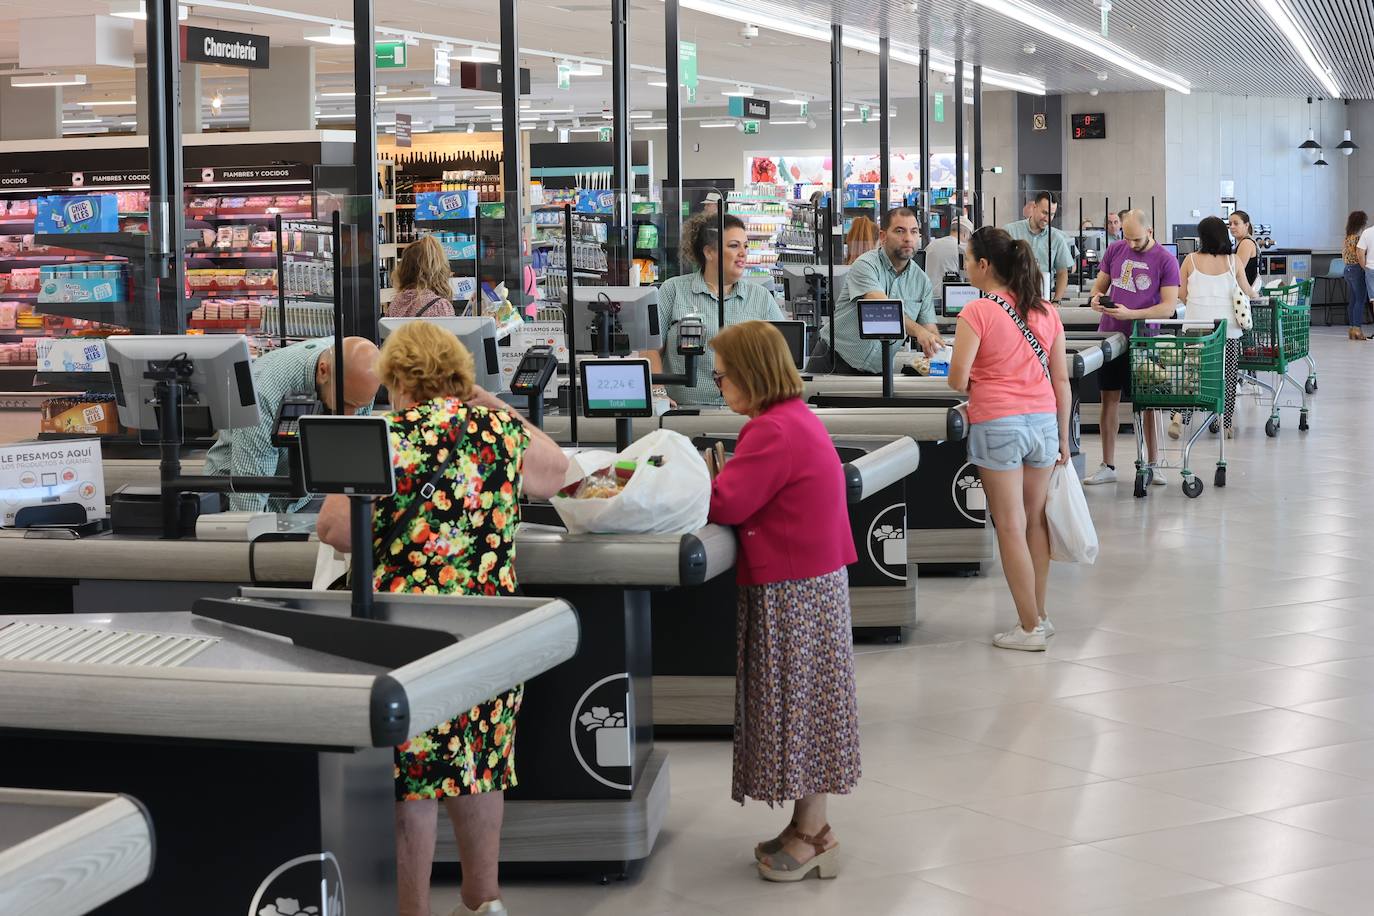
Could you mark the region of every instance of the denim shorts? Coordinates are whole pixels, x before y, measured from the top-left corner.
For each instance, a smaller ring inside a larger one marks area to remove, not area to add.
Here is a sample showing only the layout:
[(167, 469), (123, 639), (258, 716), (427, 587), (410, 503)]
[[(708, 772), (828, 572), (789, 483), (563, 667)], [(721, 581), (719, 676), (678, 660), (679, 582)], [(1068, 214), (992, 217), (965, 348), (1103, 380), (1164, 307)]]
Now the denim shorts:
[(1059, 456), (1059, 436), (1057, 416), (1052, 412), (1009, 416), (971, 425), (967, 439), (967, 450), (970, 462), (979, 467), (995, 471), (1012, 470), (1023, 465), (1034, 468), (1045, 468), (1055, 465)]

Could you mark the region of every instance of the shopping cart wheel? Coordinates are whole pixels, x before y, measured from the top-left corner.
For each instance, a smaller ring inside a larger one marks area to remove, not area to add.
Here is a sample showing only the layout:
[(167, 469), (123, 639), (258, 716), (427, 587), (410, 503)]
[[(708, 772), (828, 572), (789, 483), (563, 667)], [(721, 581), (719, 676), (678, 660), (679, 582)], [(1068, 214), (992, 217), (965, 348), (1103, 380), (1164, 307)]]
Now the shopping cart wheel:
[(1220, 432), (1221, 428), (1221, 419), (1214, 417), (1209, 424), (1209, 429), (1211, 433), (1216, 434)]
[(1198, 477), (1194, 476), (1184, 479), (1182, 486), (1183, 492), (1189, 498), (1196, 498), (1202, 493), (1204, 486), (1202, 481)]
[(1272, 417), (1266, 421), (1265, 428), (1265, 432), (1267, 436), (1272, 438), (1277, 436), (1280, 428), (1280, 423), (1278, 417)]
[(1305, 391), (1309, 394), (1314, 393), (1317, 389), (1318, 386), (1315, 378), (1307, 378), (1305, 385)]
[(1226, 466), (1218, 466), (1215, 471), (1214, 480), (1214, 487), (1223, 488), (1226, 486)]
[(1152, 476), (1151, 472), (1147, 470), (1142, 470), (1137, 472), (1135, 479), (1134, 490), (1134, 494), (1135, 498), (1145, 498)]
[(1308, 411), (1302, 410), (1300, 414), (1299, 429), (1301, 431), (1306, 431), (1309, 429), (1308, 416)]

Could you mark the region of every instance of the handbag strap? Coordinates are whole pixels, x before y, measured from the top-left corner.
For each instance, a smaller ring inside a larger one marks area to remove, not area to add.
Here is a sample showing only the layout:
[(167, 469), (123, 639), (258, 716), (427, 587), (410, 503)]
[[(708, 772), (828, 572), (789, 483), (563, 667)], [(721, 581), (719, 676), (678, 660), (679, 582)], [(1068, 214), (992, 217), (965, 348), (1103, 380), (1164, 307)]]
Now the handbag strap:
[(985, 297), (1001, 306), (1004, 310), (1014, 321), (1039, 361), (1047, 379), (1052, 379), (1048, 356), (1034, 334), (1025, 321), (1017, 311), (1008, 301), (994, 293), (986, 293)]
[(436, 305), (443, 298), (437, 295), (433, 295), (416, 313), (414, 317), (421, 317), (428, 313), (430, 309)]
[(431, 497), (447, 471), (459, 453), (459, 441), (454, 441), (450, 447), (448, 456), (439, 466), (431, 477), (419, 490), (417, 498), (410, 503), (398, 518), (396, 518), (381, 540), (383, 550), (408, 528), (410, 523), (418, 512), (421, 505)]

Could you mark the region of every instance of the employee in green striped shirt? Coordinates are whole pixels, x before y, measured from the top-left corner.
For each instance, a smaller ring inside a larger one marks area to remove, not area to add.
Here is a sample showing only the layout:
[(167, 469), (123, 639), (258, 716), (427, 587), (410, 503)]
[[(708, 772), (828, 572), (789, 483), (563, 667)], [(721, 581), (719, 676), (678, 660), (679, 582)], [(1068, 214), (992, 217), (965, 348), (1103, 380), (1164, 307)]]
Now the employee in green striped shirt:
[(1029, 205), (1027, 218), (1008, 224), (1004, 228), (1013, 239), (1028, 241), (1043, 273), (1042, 281), (1045, 298), (1056, 304), (1063, 299), (1073, 258), (1067, 238), (1063, 232), (1051, 226), (1057, 207), (1052, 192), (1039, 191)]
[[(918, 217), (911, 208), (899, 207), (886, 212), (880, 225), (879, 246), (863, 254), (850, 266), (836, 299), (834, 344), (835, 372), (842, 374), (879, 374), (883, 371), (880, 342), (860, 337), (857, 299), (892, 299), (901, 301), (906, 332), (928, 357), (936, 353), (945, 345), (936, 326), (933, 286), (928, 276), (913, 260), (920, 239)], [(828, 324), (821, 327), (821, 339), (828, 344)]]
[[(653, 373), (680, 374), (685, 373), (685, 358), (677, 352), (677, 324), (685, 315), (696, 314), (702, 318), (706, 337), (706, 354), (696, 359), (696, 387), (670, 386), (655, 391), (656, 396), (667, 396), (680, 405), (724, 405), (723, 397), (712, 380), (715, 353), (710, 343), (720, 329), (717, 293), (719, 246), (717, 242), (719, 215), (697, 215), (684, 223), (682, 231), (682, 256), (697, 267), (693, 273), (672, 278), (663, 283), (659, 292), (659, 315), (663, 330), (663, 350), (639, 354), (649, 360)], [(744, 279), (748, 252), (746, 226), (738, 217), (727, 214), (725, 218), (724, 306), (726, 326), (752, 320), (784, 320), (785, 316), (774, 296), (762, 286)]]
[[(320, 338), (301, 342), (263, 354), (251, 366), (260, 414), (257, 426), (220, 431), (216, 442), (206, 453), (205, 474), (234, 477), (290, 475), (288, 453), (272, 445), (272, 432), (283, 401), (292, 396), (312, 396), (321, 401), (330, 412), (335, 412), (335, 387), (333, 338)], [(380, 350), (366, 338), (350, 337), (344, 339), (344, 413), (355, 414), (369, 410), (381, 385), (375, 370)], [(305, 507), (310, 499), (293, 500), (257, 494), (234, 494), (229, 499), (232, 511), (296, 512)]]

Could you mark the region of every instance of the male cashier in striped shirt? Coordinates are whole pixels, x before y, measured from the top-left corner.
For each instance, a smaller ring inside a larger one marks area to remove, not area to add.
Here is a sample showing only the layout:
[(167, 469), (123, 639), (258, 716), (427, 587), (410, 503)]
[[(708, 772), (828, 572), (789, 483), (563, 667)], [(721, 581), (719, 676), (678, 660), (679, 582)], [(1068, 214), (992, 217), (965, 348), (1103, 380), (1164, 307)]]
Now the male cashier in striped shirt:
[[(290, 396), (313, 396), (335, 413), (334, 357), (333, 337), (303, 341), (265, 354), (253, 363), (252, 370), (261, 418), (256, 426), (222, 431), (206, 455), (205, 474), (234, 477), (263, 476), (289, 476), (288, 452), (272, 445), (271, 436), (282, 403)], [(356, 414), (370, 409), (380, 385), (376, 370), (379, 349), (366, 338), (350, 337), (344, 339), (344, 413)], [(230, 497), (231, 511), (300, 512), (310, 501), (272, 498), (262, 494), (235, 494)]]

